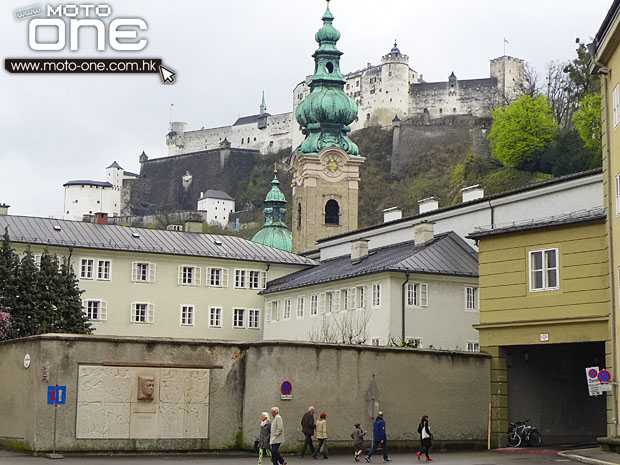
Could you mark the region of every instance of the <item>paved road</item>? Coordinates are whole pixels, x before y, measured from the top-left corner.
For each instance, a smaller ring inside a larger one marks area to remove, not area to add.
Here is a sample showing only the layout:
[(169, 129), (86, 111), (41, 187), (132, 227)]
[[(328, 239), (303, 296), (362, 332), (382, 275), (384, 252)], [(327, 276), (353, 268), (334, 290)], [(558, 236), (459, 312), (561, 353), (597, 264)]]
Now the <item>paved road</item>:
[[(0, 465), (41, 465), (45, 464), (68, 465), (101, 465), (141, 465), (145, 464), (154, 465), (195, 465), (202, 464), (213, 465), (217, 464), (228, 465), (256, 465), (257, 461), (255, 457), (243, 456), (182, 455), (120, 457), (108, 456), (67, 457), (63, 460), (51, 460), (44, 457), (34, 457), (10, 452), (0, 451)], [(514, 452), (491, 451), (477, 452), (438, 452), (431, 455), (435, 463), (445, 465), (543, 465), (569, 463), (578, 463), (569, 458), (559, 455), (554, 451), (542, 451), (538, 450), (536, 454), (522, 451)], [(408, 464), (423, 463), (417, 461), (415, 454), (392, 454), (392, 464)], [(324, 465), (334, 465), (355, 464), (351, 456), (331, 456)], [(303, 461), (298, 457), (284, 456), (289, 465), (317, 464), (322, 462), (306, 456)], [(373, 456), (372, 464), (384, 464), (383, 458)], [(590, 455), (597, 456), (597, 460), (601, 460), (596, 450), (592, 450)], [(620, 463), (604, 461), (584, 463)], [(263, 461), (263, 465), (269, 465), (270, 461)], [(586, 457), (587, 452), (577, 452)], [(362, 460), (360, 464), (367, 463)], [(619, 454), (612, 455), (620, 457)]]

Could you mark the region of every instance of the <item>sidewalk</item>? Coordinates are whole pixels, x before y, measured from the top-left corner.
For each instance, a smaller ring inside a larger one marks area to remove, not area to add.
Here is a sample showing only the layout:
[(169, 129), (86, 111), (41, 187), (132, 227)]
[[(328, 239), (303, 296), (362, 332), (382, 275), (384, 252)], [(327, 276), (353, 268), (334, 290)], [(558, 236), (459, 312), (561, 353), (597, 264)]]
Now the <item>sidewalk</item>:
[(559, 452), (558, 455), (567, 458), (586, 464), (601, 465), (620, 465), (620, 454), (613, 452), (602, 452), (599, 447), (593, 448), (573, 450)]

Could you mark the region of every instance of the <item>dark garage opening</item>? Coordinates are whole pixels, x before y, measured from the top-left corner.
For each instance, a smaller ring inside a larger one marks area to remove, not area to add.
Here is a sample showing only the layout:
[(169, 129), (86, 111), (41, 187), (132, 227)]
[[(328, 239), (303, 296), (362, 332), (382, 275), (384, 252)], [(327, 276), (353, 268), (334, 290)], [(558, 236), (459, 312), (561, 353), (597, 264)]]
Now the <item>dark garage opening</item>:
[(510, 422), (527, 420), (541, 432), (544, 445), (575, 444), (595, 443), (597, 437), (606, 436), (606, 396), (590, 397), (587, 386), (585, 368), (593, 366), (605, 368), (605, 348), (603, 342), (586, 343), (531, 345), (507, 347), (508, 418)]

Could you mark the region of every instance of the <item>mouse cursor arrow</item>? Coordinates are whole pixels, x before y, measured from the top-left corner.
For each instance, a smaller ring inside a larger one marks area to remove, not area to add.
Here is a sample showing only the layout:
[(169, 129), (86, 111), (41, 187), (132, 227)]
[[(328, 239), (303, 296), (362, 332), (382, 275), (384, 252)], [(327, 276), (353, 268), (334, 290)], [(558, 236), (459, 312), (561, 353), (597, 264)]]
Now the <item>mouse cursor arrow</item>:
[(165, 84), (170, 84), (174, 83), (175, 79), (175, 73), (170, 69), (162, 65), (159, 65), (159, 70), (162, 81)]

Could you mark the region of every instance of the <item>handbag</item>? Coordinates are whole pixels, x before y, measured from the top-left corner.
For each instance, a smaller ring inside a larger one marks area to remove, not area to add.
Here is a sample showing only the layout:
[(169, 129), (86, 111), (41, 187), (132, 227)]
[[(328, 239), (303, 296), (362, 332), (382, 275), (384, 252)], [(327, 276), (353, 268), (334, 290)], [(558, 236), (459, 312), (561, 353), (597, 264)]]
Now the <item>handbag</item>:
[(257, 437), (254, 442), (253, 446), (255, 450), (258, 450), (259, 446), (259, 440)]

